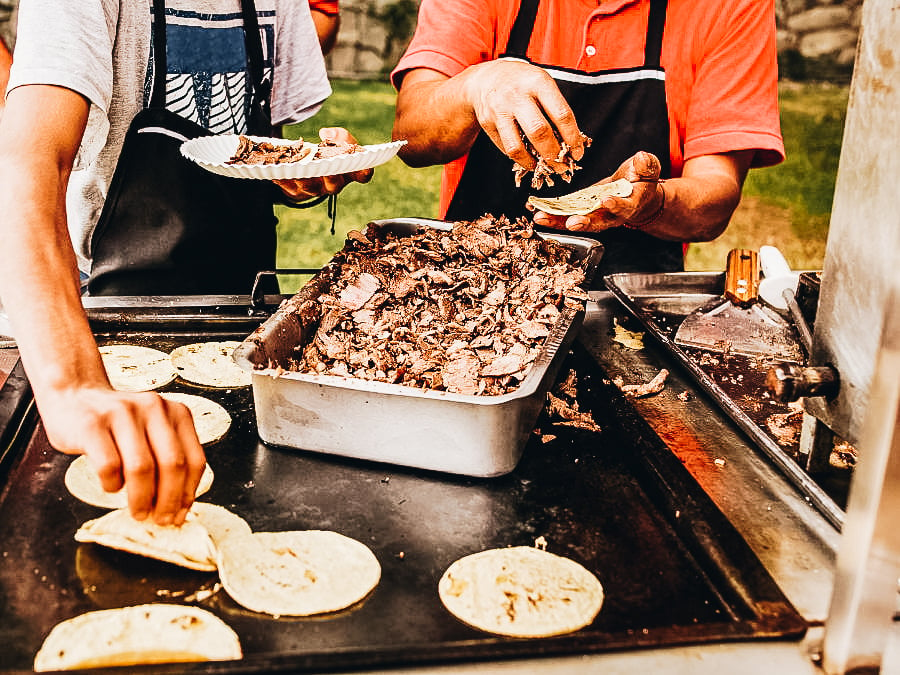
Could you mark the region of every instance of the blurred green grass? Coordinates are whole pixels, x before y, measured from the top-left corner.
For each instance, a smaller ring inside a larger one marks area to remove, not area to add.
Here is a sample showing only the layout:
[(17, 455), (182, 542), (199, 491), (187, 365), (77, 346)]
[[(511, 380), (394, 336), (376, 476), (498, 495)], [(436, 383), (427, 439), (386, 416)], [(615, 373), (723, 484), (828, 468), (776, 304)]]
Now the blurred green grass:
[[(849, 88), (835, 85), (782, 83), (780, 87), (781, 118), (787, 158), (780, 166), (751, 170), (745, 185), (742, 203), (725, 233), (713, 242), (690, 245), (686, 262), (687, 269), (723, 270), (726, 251), (735, 246), (757, 248), (764, 244), (779, 246), (792, 266), (798, 269), (818, 269), (822, 263), (833, 195)], [(347, 231), (363, 228), (370, 220), (407, 216), (436, 217), (441, 167), (411, 169), (396, 158), (377, 168), (372, 180), (368, 185), (351, 184), (344, 189), (337, 200), (335, 235), (330, 234), (331, 222), (324, 204), (308, 209), (278, 208), (279, 221), (278, 267), (318, 267), (326, 263), (343, 244)], [(334, 93), (317, 114), (302, 124), (285, 127), (285, 136), (318, 140), (318, 129), (328, 126), (344, 126), (364, 145), (389, 141), (395, 109), (395, 93), (389, 83), (380, 81), (354, 81), (335, 79), (332, 83)], [(283, 277), (283, 290), (290, 293), (303, 282), (303, 277)]]

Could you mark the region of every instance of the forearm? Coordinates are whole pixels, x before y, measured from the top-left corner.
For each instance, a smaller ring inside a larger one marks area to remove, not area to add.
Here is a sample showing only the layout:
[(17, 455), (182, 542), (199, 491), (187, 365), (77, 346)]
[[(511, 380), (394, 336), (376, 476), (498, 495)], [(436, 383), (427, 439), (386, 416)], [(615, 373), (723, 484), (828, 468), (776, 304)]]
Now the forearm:
[(719, 236), (725, 229), (740, 198), (740, 186), (725, 179), (706, 179), (683, 177), (660, 183), (657, 188), (662, 208), (657, 217), (653, 218), (654, 212), (650, 212), (647, 217), (652, 221), (641, 227), (639, 218), (634, 219), (637, 228), (664, 240), (692, 242), (709, 241)]
[(407, 143), (400, 151), (399, 155), (409, 166), (418, 167), (447, 163), (465, 154), (471, 146), (480, 129), (476, 116), (464, 93), (468, 71), (453, 78), (448, 78), (434, 71), (417, 70), (409, 73), (398, 94), (393, 136), (395, 140), (405, 139)]
[[(57, 106), (46, 107), (44, 100), (17, 89), (0, 125), (0, 203), (4, 204), (4, 216), (0, 221), (0, 238), (4, 243), (3, 263), (0, 267), (0, 296), (13, 327), (21, 355), (36, 395), (86, 381), (96, 384), (105, 383), (105, 375), (81, 303), (75, 256), (69, 238), (65, 214), (65, 192), (73, 156), (78, 144), (87, 110), (86, 102), (64, 93), (61, 99), (51, 99)], [(49, 122), (71, 130), (66, 138), (46, 136), (43, 145), (30, 121), (34, 114), (43, 114)], [(62, 114), (57, 121), (52, 118), (70, 104), (80, 113), (74, 120)]]
[[(694, 242), (709, 241), (716, 238), (723, 232), (740, 200), (742, 187), (752, 156), (752, 151), (740, 151), (732, 153), (699, 157), (685, 163), (682, 176), (656, 185), (657, 199), (628, 219), (639, 229), (662, 239), (674, 241)], [(651, 221), (642, 226), (641, 221)]]
[(81, 303), (77, 270), (64, 219), (63, 193), (38, 195), (34, 189), (36, 182), (25, 179), (22, 172), (3, 171), (4, 183), (0, 191), (4, 203), (10, 205), (3, 220), (2, 240), (15, 255), (5, 257), (0, 274), (0, 294), (13, 327), (21, 355), (35, 393), (39, 400), (49, 391), (85, 384), (102, 385), (107, 381)]

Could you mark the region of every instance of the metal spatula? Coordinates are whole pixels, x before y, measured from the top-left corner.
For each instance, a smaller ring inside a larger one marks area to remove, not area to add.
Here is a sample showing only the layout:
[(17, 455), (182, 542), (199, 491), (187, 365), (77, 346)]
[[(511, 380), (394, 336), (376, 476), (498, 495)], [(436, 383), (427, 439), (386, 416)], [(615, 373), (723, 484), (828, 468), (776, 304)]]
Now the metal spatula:
[(734, 249), (729, 252), (727, 260), (724, 296), (713, 300), (689, 314), (679, 327), (674, 340), (678, 345), (718, 352), (767, 357), (800, 363), (804, 356), (792, 325), (775, 311), (758, 303), (759, 263), (757, 252), (749, 249)]

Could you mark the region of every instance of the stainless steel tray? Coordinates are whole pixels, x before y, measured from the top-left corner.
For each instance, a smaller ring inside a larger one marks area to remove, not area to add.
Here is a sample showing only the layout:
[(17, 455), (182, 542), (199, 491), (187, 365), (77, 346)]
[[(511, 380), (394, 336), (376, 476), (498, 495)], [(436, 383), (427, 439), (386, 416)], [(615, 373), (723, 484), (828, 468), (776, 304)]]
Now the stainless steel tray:
[(689, 353), (674, 342), (674, 333), (686, 315), (722, 293), (725, 273), (683, 272), (654, 274), (622, 273), (609, 275), (604, 278), (604, 283), (610, 291), (690, 374), (698, 384), (788, 478), (815, 508), (819, 510), (835, 528), (840, 529), (844, 518), (844, 511), (827, 492), (776, 441), (749, 413), (748, 408), (727, 393), (722, 383), (710, 375)]
[[(234, 354), (235, 361), (252, 375), (252, 386), (259, 437), (268, 444), (470, 476), (489, 477), (502, 475), (514, 470), (561, 363), (582, 322), (584, 311), (571, 309), (563, 311), (529, 373), (517, 389), (502, 396), (480, 396), (449, 393), (357, 379), (286, 372), (268, 367), (272, 363), (284, 363), (292, 349), (306, 340), (308, 333), (316, 328), (299, 320), (297, 310), (317, 296), (328, 282), (330, 270), (328, 265), (241, 344)], [(596, 241), (564, 235), (544, 235), (572, 248), (577, 260), (586, 262), (586, 288), (602, 254), (602, 246)], [(412, 234), (422, 226), (449, 231), (451, 223), (416, 218), (374, 221), (402, 236)]]

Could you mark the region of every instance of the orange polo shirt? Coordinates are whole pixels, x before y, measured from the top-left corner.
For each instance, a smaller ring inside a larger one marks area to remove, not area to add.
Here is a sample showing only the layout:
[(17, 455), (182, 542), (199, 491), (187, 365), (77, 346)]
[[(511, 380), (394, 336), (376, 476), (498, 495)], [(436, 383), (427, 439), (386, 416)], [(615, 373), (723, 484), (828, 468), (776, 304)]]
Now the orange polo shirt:
[[(666, 91), (670, 125), (670, 152), (673, 178), (681, 175), (684, 161), (693, 157), (755, 148), (752, 166), (759, 167), (780, 163), (785, 157), (778, 110), (776, 32), (773, 0), (669, 0), (660, 62), (666, 73)], [(527, 56), (536, 63), (576, 69), (587, 72), (639, 66), (642, 62), (650, 0), (541, 0)], [(505, 47), (520, 3), (497, 0), (422, 0), (416, 31), (407, 50), (390, 76), (398, 89), (404, 73), (415, 68), (428, 68), (452, 77), (471, 65), (499, 57)], [(444, 214), (464, 168), (465, 156), (445, 166), (442, 184), (440, 214)]]
[(339, 0), (309, 0), (309, 4), (311, 9), (333, 16), (339, 14)]

